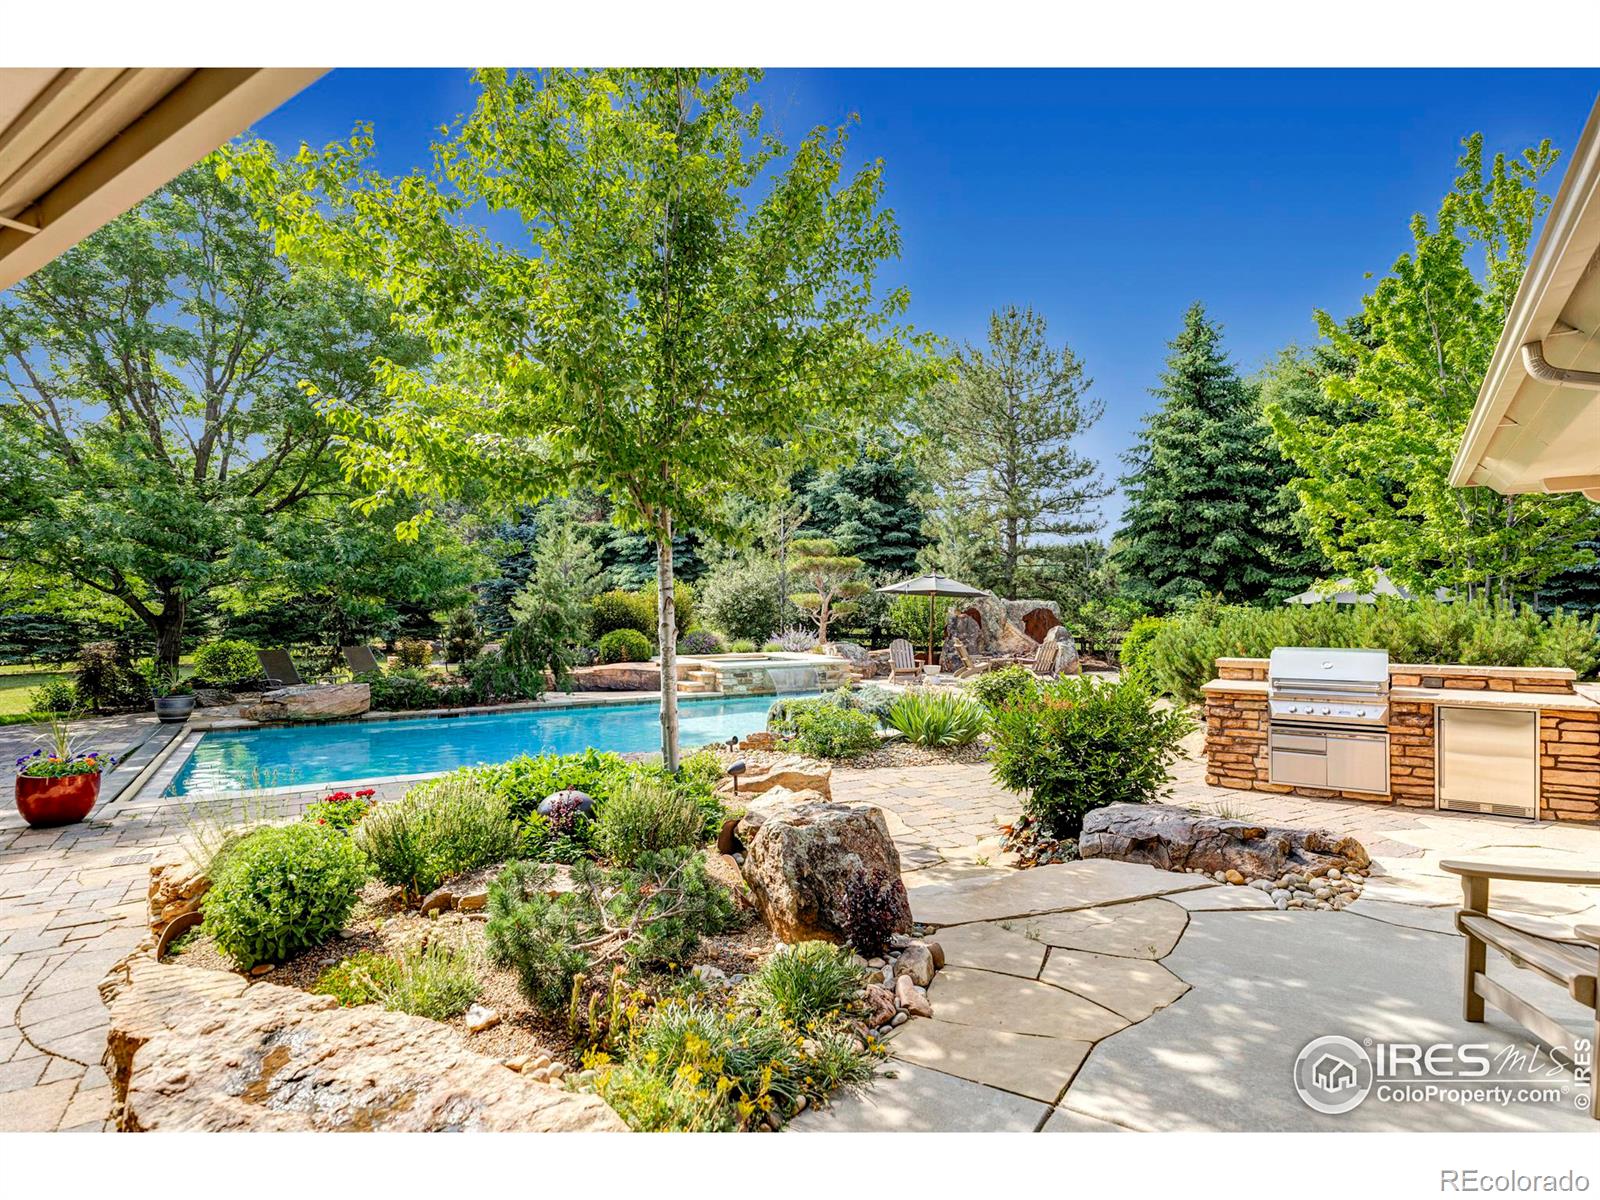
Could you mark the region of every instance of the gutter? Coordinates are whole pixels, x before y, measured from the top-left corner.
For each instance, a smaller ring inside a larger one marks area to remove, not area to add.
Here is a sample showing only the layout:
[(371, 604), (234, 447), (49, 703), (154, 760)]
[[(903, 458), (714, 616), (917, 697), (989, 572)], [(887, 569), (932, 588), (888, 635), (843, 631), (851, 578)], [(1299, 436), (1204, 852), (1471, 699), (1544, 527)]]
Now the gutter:
[(1542, 340), (1524, 344), (1521, 348), (1523, 365), (1531, 378), (1543, 383), (1594, 390), (1600, 390), (1600, 372), (1557, 367), (1548, 363), (1543, 355)]

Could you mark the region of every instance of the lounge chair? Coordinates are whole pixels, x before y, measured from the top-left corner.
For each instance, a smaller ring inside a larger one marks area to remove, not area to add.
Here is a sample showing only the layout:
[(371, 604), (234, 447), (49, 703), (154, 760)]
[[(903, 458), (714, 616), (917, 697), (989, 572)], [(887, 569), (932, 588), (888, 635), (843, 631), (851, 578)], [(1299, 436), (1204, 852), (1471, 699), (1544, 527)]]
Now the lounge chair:
[(1600, 1073), (1595, 1072), (1594, 1047), (1600, 1045), (1600, 1013), (1597, 1009), (1597, 989), (1600, 985), (1600, 926), (1580, 926), (1572, 939), (1536, 933), (1500, 921), (1489, 913), (1489, 888), (1491, 879), (1514, 881), (1600, 886), (1600, 870), (1512, 865), (1449, 859), (1440, 864), (1445, 871), (1461, 875), (1464, 899), (1455, 924), (1465, 938), (1464, 1021), (1483, 1023), (1487, 1001), (1554, 1049), (1563, 1049), (1571, 1062), (1574, 1037), (1567, 1028), (1508, 987), (1486, 975), (1486, 951), (1493, 948), (1516, 967), (1532, 971), (1563, 987), (1578, 1004), (1596, 1013), (1589, 1060), (1590, 1114), (1600, 1120)]
[(271, 688), (302, 685), (304, 681), (297, 670), (287, 650), (277, 649), (275, 650), (257, 650), (257, 656), (265, 677), (265, 685)]
[(915, 659), (915, 654), (909, 642), (904, 639), (895, 639), (889, 644), (890, 662), (889, 682), (894, 682), (900, 675), (906, 675), (919, 680), (923, 674)]
[(381, 671), (382, 665), (369, 645), (354, 645), (341, 647), (342, 654), (351, 670), (356, 675)]

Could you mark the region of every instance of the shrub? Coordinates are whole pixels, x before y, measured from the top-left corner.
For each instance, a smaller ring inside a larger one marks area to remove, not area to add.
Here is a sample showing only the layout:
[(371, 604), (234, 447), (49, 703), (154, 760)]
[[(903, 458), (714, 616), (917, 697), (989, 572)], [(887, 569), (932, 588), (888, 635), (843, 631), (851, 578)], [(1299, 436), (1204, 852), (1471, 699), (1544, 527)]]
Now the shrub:
[(583, 860), (573, 867), (574, 890), (546, 896), (552, 869), (537, 863), (513, 863), (490, 887), (486, 935), (494, 962), (515, 972), (522, 996), (548, 1013), (557, 1011), (569, 1002), (575, 978), (604, 964), (683, 963), (704, 935), (728, 929), (733, 919), (733, 903), (725, 890), (708, 876), (700, 853), (688, 849), (644, 855), (633, 868), (603, 868)]
[(783, 631), (776, 640), (776, 644), (779, 649), (786, 652), (808, 652), (817, 648), (818, 640), (816, 631), (800, 628), (791, 628)]
[(849, 692), (849, 701), (852, 706), (882, 721), (899, 698), (900, 694), (878, 685), (867, 683)]
[(1134, 620), (1124, 637), (1119, 648), (1119, 662), (1123, 677), (1146, 684), (1150, 684), (1150, 654), (1152, 643), (1165, 624), (1163, 617), (1143, 616)]
[(262, 679), (262, 670), (254, 647), (250, 642), (240, 639), (222, 639), (203, 644), (196, 649), (193, 658), (194, 678), (221, 688), (231, 688)]
[(309, 806), (302, 812), (302, 820), (327, 826), (346, 834), (361, 821), (374, 805), (375, 790), (368, 788), (351, 793), (343, 791), (336, 791), (322, 798), (318, 803)]
[(678, 788), (670, 778), (658, 778), (636, 775), (600, 806), (596, 820), (595, 843), (602, 855), (615, 865), (627, 867), (636, 865), (645, 855), (660, 851), (699, 845), (704, 836), (705, 820), (693, 797)]
[(509, 702), (541, 698), (546, 685), (545, 665), (558, 661), (562, 667), (556, 673), (559, 686), (570, 687), (565, 673), (571, 656), (547, 640), (536, 622), (523, 622), (513, 629), (499, 650), (484, 650), (462, 666), (471, 699), (479, 703)]
[(1029, 792), (1023, 811), (1038, 821), (1045, 835), (1058, 838), (1077, 837), (1085, 813), (1108, 804), (1149, 802), (1162, 793), (1170, 780), (1166, 768), (1178, 754), (1178, 744), (1192, 726), (1186, 714), (1154, 705), (1147, 690), (1133, 682), (1102, 683), (1081, 676), (1062, 679), (1043, 687), (1038, 697), (1000, 709), (992, 715), (992, 759), (994, 777), (1010, 789)]
[(1012, 665), (977, 676), (966, 687), (967, 692), (989, 709), (993, 710), (1018, 701), (1036, 697), (1039, 690), (1039, 678), (1024, 666)]
[(762, 558), (742, 561), (732, 561), (714, 568), (701, 585), (700, 604), (706, 621), (732, 638), (751, 642), (748, 653), (780, 627), (782, 619), (778, 572), (775, 564)]
[(1600, 660), (1600, 614), (1584, 620), (1561, 612), (1544, 618), (1527, 608), (1463, 601), (1444, 603), (1425, 598), (1409, 602), (1382, 596), (1374, 605), (1285, 605), (1268, 611), (1224, 604), (1209, 598), (1169, 618), (1151, 636), (1142, 657), (1150, 688), (1185, 701), (1199, 700), (1201, 686), (1215, 675), (1217, 657), (1266, 657), (1275, 646), (1319, 646), (1387, 649), (1393, 661), (1420, 664), (1465, 662), (1483, 665), (1569, 667), (1581, 677), (1591, 676)]
[(729, 643), (728, 650), (732, 653), (747, 654), (756, 652), (758, 648), (758, 641), (743, 639), (738, 639)]
[(76, 688), (70, 679), (57, 677), (50, 679), (40, 686), (32, 690), (29, 697), (29, 711), (40, 713), (53, 713), (57, 714), (74, 712), (78, 706), (78, 698)]
[(148, 706), (150, 693), (147, 680), (133, 663), (130, 647), (126, 643), (114, 641), (100, 641), (85, 644), (79, 653), (75, 689), (76, 700), (85, 708), (106, 709)]
[(698, 1071), (689, 1071), (667, 1075), (640, 1063), (627, 1062), (602, 1066), (596, 1075), (595, 1090), (632, 1130), (642, 1132), (732, 1132), (736, 1127), (732, 1107)]
[(862, 869), (846, 885), (844, 898), (845, 914), (845, 930), (847, 942), (863, 957), (870, 958), (886, 955), (900, 910), (900, 881), (881, 869), (868, 870)]
[(652, 644), (646, 636), (634, 629), (615, 629), (603, 635), (598, 642), (598, 661), (603, 664), (647, 662), (652, 654)]
[[(673, 585), (675, 635), (681, 636), (695, 623), (693, 618), (697, 608), (696, 589), (679, 578)], [(638, 596), (642, 597), (644, 607), (649, 616), (651, 634), (656, 630), (658, 591), (657, 585), (653, 584)]]
[(482, 648), (483, 640), (473, 608), (463, 607), (452, 611), (447, 618), (445, 628), (445, 659), (447, 663), (464, 663), (478, 654)]
[(685, 635), (678, 644), (679, 653), (687, 655), (703, 655), (720, 654), (724, 652), (724, 646), (721, 638), (714, 632), (702, 629), (697, 629)]
[(598, 638), (618, 630), (633, 630), (653, 640), (656, 629), (656, 617), (652, 598), (645, 594), (614, 589), (597, 595), (591, 605), (591, 634)]
[(386, 884), (403, 888), (410, 898), (419, 898), (436, 888), (445, 878), (511, 857), (516, 847), (517, 831), (506, 800), (473, 775), (457, 773), (414, 786), (400, 801), (377, 808), (357, 827), (357, 840), (374, 864), (374, 873)]
[(895, 703), (887, 716), (887, 724), (904, 734), (913, 744), (931, 747), (968, 745), (982, 735), (987, 723), (987, 712), (981, 704), (958, 693), (950, 691), (920, 691), (904, 693)]
[(366, 863), (352, 841), (334, 830), (311, 822), (259, 829), (225, 850), (214, 866), (211, 887), (202, 901), (205, 927), (221, 951), (245, 970), (261, 962), (278, 962), (322, 942), (339, 931), (353, 907), (366, 876)]
[(446, 696), (454, 696), (454, 690), (435, 687), (423, 671), (413, 668), (400, 668), (390, 671), (365, 672), (354, 677), (356, 681), (368, 684), (372, 710), (393, 712), (420, 710), (444, 706), (448, 701)]
[(774, 1016), (802, 1029), (821, 1021), (837, 1017), (853, 1006), (864, 983), (864, 973), (849, 950), (820, 941), (808, 941), (772, 955), (743, 985), (741, 997), (763, 1013)]
[(436, 939), (423, 946), (409, 947), (397, 957), (363, 951), (323, 972), (311, 989), (314, 993), (332, 995), (344, 1006), (375, 1003), (389, 1010), (442, 1021), (462, 1013), (478, 998), (481, 988), (469, 953)]
[(800, 711), (793, 718), (796, 748), (800, 753), (814, 757), (844, 759), (855, 757), (877, 746), (877, 721), (871, 715), (833, 703), (822, 703)]
[(433, 644), (426, 639), (407, 637), (396, 639), (395, 646), (395, 657), (402, 668), (425, 669), (431, 664), (434, 652)]
[(617, 754), (589, 749), (579, 754), (563, 755), (520, 756), (505, 763), (467, 770), (466, 774), (481, 781), (506, 800), (512, 815), (520, 819), (534, 813), (542, 800), (559, 791), (575, 789), (588, 795), (600, 806), (624, 784), (635, 766)]

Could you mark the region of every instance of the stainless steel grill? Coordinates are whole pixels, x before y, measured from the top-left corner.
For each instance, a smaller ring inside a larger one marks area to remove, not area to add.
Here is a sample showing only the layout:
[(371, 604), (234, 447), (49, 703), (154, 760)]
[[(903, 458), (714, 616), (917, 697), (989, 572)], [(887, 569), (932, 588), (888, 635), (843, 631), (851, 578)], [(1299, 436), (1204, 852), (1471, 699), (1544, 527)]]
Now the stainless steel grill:
[(1377, 794), (1389, 794), (1389, 740), (1387, 735), (1389, 678), (1388, 653), (1382, 650), (1282, 647), (1272, 651), (1269, 669), (1269, 742), (1271, 783)]

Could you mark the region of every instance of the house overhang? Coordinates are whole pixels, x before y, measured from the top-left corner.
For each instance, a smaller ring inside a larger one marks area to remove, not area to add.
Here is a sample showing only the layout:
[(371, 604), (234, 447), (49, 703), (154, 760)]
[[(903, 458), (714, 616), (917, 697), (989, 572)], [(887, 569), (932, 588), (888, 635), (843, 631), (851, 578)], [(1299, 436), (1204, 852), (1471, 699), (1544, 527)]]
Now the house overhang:
[(1598, 99), (1572, 156), (1512, 306), (1451, 470), (1450, 481), (1453, 486), (1484, 486), (1501, 493), (1582, 492), (1600, 503), (1600, 103)]
[(10, 287), (137, 203), (318, 78), (326, 68), (11, 68), (0, 70), (0, 290)]

